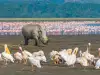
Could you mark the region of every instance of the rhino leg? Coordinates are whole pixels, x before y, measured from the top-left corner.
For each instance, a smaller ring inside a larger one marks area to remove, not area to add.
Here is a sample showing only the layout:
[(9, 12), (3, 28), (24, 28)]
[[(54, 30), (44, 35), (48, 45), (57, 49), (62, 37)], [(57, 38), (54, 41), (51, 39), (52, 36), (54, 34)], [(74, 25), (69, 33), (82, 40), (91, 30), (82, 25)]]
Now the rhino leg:
[(39, 41), (38, 37), (35, 37), (35, 46), (39, 46)]
[(24, 45), (28, 45), (28, 41), (29, 39), (25, 37), (24, 36), (25, 41)]
[(35, 41), (35, 46), (39, 46), (39, 42), (36, 38)]

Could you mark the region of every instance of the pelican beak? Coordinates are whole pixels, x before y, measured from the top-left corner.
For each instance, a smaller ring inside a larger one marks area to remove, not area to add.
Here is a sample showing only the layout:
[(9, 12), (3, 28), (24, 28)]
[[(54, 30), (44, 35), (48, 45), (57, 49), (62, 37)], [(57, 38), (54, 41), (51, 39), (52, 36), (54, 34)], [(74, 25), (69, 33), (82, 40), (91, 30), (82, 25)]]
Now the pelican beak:
[(74, 54), (76, 55), (78, 51), (78, 47), (76, 47), (75, 50)]
[(89, 47), (91, 44), (92, 43), (88, 43)]

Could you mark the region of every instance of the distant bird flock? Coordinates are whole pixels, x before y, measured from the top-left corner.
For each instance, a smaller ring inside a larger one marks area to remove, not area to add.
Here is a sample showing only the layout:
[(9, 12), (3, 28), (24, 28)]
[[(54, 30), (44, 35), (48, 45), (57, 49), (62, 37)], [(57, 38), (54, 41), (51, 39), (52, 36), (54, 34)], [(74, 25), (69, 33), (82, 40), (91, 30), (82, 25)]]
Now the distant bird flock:
[[(73, 67), (77, 66), (74, 64), (80, 64), (83, 68), (84, 66), (84, 69), (89, 66), (94, 65), (92, 66), (96, 69), (100, 69), (100, 57), (99, 59), (100, 53), (100, 48), (98, 48), (99, 55), (97, 56), (99, 57), (95, 57), (92, 53), (91, 55), (91, 43), (88, 43), (86, 51), (82, 52), (83, 51), (78, 49), (80, 48), (76, 47), (73, 49), (62, 49), (59, 51), (53, 50), (49, 53), (50, 61), (48, 62), (52, 61), (54, 65), (55, 63), (55, 65), (58, 64), (56, 65), (62, 64), (66, 65), (70, 67)], [(26, 50), (23, 50), (21, 46), (19, 46), (19, 50), (16, 52), (12, 54), (11, 53), (6, 43), (4, 46), (4, 52), (0, 53), (0, 62), (2, 62), (5, 64), (3, 65), (8, 65), (10, 63), (15, 63), (26, 64), (30, 64), (32, 68), (31, 70), (34, 71), (35, 69), (35, 67), (40, 68), (42, 68), (43, 65), (40, 63), (43, 62), (48, 63), (47, 59), (43, 50), (38, 50), (40, 51), (34, 52), (32, 53)]]
[(31, 21), (27, 22), (0, 22), (0, 35), (21, 35), (21, 30), (24, 25), (32, 24), (33, 25), (38, 24), (45, 27), (46, 29), (47, 34), (50, 35), (81, 35), (96, 34), (100, 34), (100, 21), (39, 21), (41, 22), (35, 21)]

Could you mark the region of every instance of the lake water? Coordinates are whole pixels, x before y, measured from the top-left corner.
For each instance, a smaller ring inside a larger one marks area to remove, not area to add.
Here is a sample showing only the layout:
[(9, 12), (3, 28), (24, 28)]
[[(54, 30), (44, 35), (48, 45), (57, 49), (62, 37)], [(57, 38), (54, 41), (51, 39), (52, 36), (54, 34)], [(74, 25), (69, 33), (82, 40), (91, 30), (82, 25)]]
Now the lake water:
[(87, 24), (87, 26), (100, 26), (100, 24)]

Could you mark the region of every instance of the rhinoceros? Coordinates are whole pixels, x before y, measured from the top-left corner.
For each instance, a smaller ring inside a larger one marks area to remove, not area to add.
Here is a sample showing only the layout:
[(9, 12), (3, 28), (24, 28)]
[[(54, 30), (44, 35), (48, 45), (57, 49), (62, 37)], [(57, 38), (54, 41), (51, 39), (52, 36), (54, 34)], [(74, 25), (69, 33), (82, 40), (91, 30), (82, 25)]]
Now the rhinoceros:
[(30, 39), (34, 39), (35, 41), (35, 46), (40, 46), (40, 42), (38, 41), (41, 41), (45, 46), (48, 42), (48, 37), (46, 35), (46, 31), (44, 27), (37, 24), (29, 24), (22, 27), (22, 34), (24, 37), (24, 45), (28, 45), (28, 40)]

